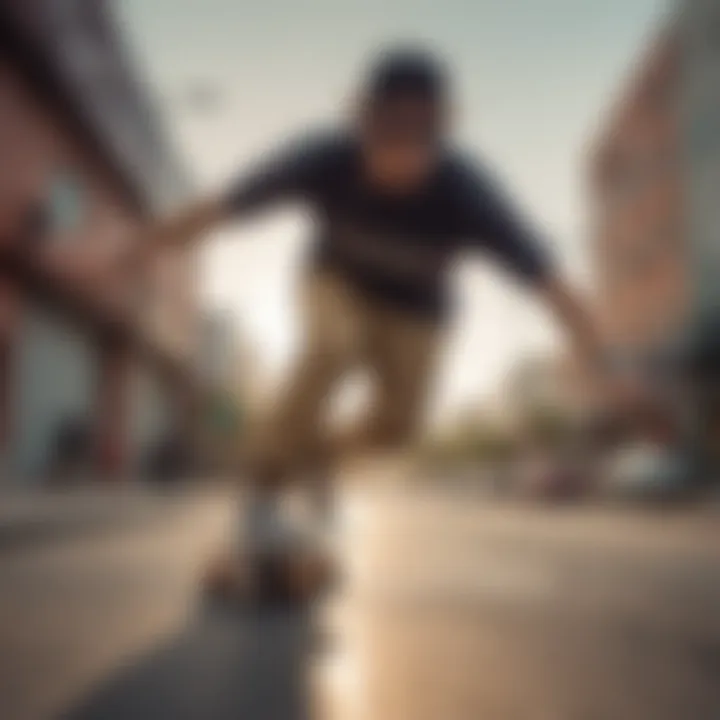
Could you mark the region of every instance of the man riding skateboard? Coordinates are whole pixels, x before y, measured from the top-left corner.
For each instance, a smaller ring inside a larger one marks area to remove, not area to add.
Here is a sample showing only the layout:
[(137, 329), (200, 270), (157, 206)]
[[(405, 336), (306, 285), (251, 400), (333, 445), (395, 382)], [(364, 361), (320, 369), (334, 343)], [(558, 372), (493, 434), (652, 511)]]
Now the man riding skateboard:
[[(499, 191), (487, 167), (452, 145), (450, 133), (452, 90), (445, 64), (424, 49), (398, 48), (383, 53), (365, 76), (354, 118), (345, 125), (308, 134), (281, 148), (241, 176), (224, 195), (197, 203), (145, 232), (139, 254), (157, 253), (162, 247), (192, 242), (218, 226), (288, 202), (300, 202), (313, 212), (316, 224), (304, 272), (300, 302), (304, 335), (299, 355), (274, 401), (271, 414), (253, 448), (247, 473), (255, 492), (247, 508), (245, 548), (259, 557), (275, 548), (281, 556), (293, 544), (277, 499), (288, 483), (308, 472), (327, 477), (348, 454), (398, 450), (411, 443), (420, 429), (449, 311), (448, 276), (460, 253), (475, 252), (502, 266), (535, 291), (563, 325), (576, 352), (595, 381), (604, 383), (599, 338), (584, 306), (560, 276), (542, 241)], [(336, 435), (324, 427), (328, 398), (350, 371), (366, 370), (373, 383), (372, 403), (362, 423), (351, 431)], [(234, 560), (219, 571), (230, 577)]]

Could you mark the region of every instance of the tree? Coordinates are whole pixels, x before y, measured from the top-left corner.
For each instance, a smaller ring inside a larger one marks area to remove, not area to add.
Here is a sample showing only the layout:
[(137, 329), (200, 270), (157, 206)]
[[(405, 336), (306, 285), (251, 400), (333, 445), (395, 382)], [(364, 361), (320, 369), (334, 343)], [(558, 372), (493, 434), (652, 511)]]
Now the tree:
[(522, 433), (523, 438), (533, 446), (552, 451), (558, 450), (566, 445), (572, 436), (573, 430), (573, 423), (571, 418), (559, 408), (554, 406), (537, 404), (526, 409), (521, 421)]
[(469, 463), (480, 465), (489, 465), (507, 461), (515, 452), (517, 445), (512, 433), (491, 417), (475, 411), (464, 414), (440, 435), (431, 439), (421, 451), (421, 459), (429, 465), (446, 470)]

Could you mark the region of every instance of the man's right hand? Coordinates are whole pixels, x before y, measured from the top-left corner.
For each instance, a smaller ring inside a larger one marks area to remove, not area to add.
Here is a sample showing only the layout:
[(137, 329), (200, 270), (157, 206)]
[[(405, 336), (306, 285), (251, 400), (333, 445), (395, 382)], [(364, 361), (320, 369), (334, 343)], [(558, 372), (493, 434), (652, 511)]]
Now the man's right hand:
[(128, 277), (138, 271), (167, 249), (183, 247), (201, 240), (206, 233), (210, 231), (225, 219), (225, 209), (224, 204), (216, 200), (198, 202), (166, 220), (161, 220), (142, 229), (110, 260), (112, 274)]

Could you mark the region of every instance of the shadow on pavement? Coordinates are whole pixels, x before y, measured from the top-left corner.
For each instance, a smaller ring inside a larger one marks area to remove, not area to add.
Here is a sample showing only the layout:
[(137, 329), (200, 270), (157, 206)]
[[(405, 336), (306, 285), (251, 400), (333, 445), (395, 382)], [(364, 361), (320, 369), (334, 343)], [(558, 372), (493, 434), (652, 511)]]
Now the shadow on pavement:
[(179, 636), (148, 657), (129, 667), (93, 692), (81, 705), (62, 716), (66, 720), (136, 720), (155, 718), (218, 720), (242, 718), (264, 720), (306, 720), (312, 716), (306, 673), (312, 649), (312, 626), (308, 617), (302, 612), (280, 609), (263, 613), (234, 613), (216, 608), (203, 610), (198, 620)]

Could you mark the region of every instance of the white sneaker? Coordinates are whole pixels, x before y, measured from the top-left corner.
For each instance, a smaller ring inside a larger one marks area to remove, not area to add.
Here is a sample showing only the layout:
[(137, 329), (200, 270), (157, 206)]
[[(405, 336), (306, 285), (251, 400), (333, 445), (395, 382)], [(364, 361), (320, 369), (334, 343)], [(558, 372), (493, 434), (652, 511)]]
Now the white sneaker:
[(300, 546), (305, 541), (302, 527), (286, 512), (281, 500), (277, 495), (269, 496), (256, 496), (249, 498), (245, 512), (245, 522), (243, 526), (243, 534), (242, 545), (252, 553), (272, 553), (289, 551)]

